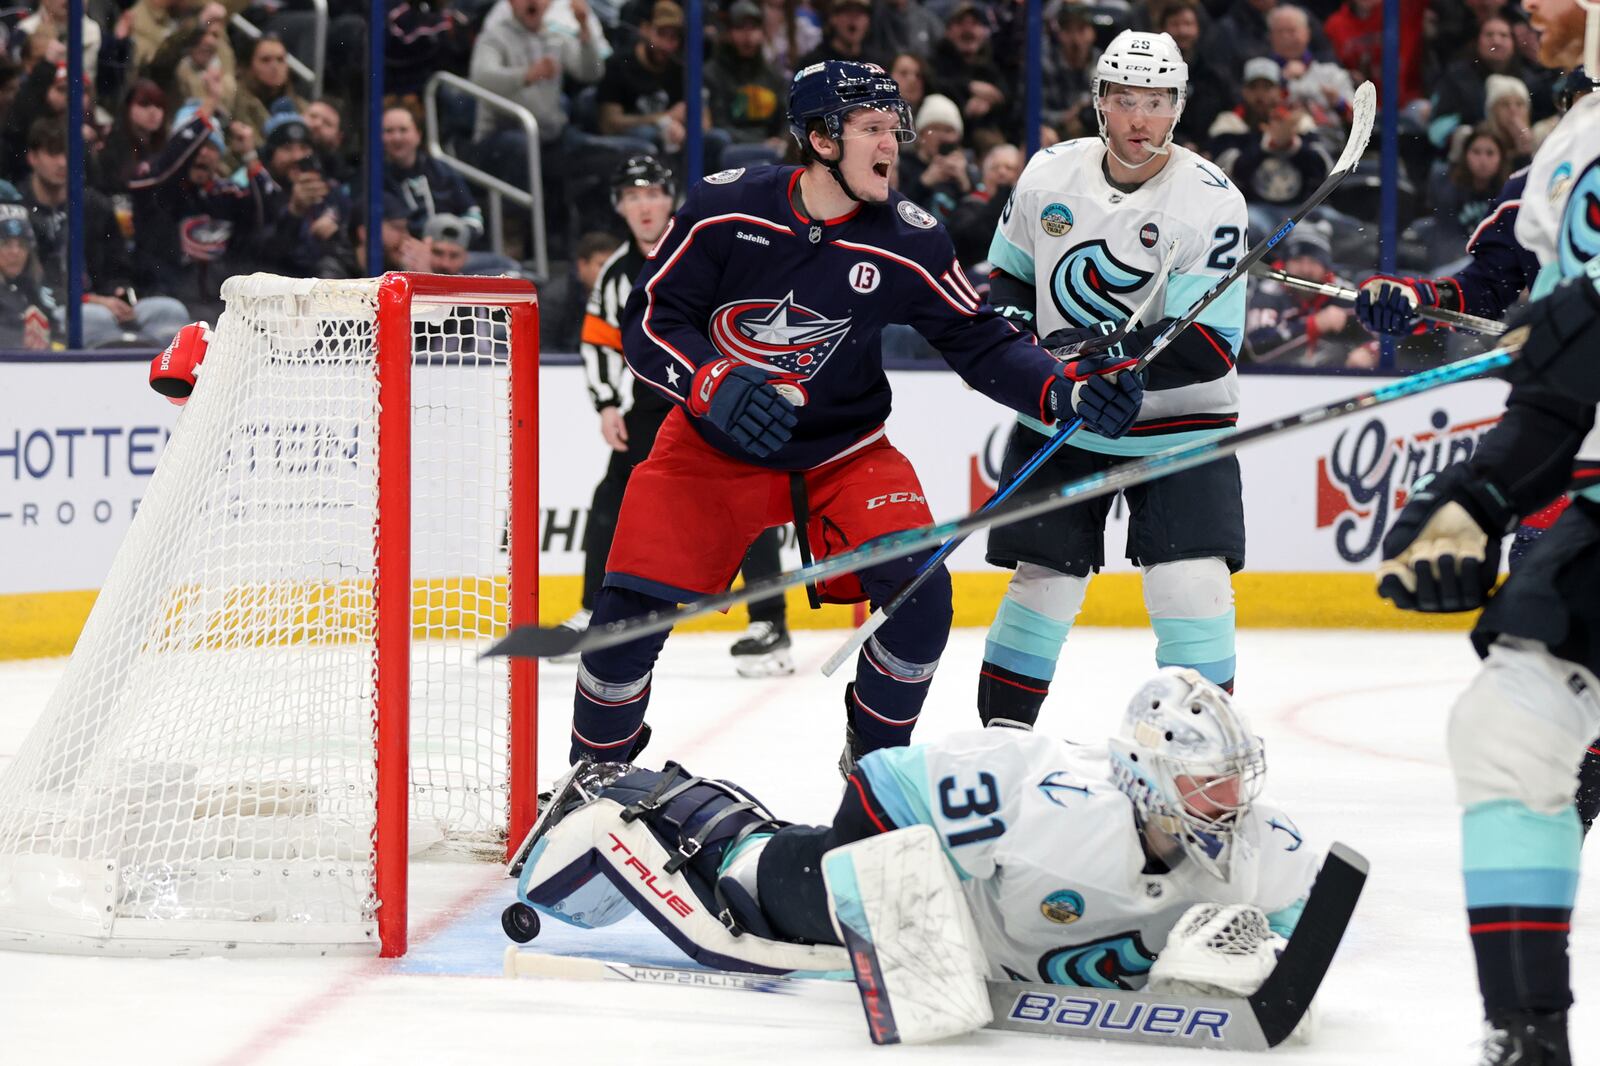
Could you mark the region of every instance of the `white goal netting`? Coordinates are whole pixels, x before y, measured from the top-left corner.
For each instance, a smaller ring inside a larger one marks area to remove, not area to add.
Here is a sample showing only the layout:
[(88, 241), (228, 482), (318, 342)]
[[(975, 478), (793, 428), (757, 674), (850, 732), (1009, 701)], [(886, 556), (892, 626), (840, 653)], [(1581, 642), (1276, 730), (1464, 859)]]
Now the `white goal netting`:
[[(308, 282), (258, 276), (234, 279), (199, 377), (53, 699), (0, 783), (0, 946), (74, 950), (181, 951), (242, 945), (376, 948), (378, 732), (399, 727), (410, 737), (409, 815), (412, 850), (447, 839), (495, 854), (506, 833), (509, 677), (505, 660), (478, 660), (486, 639), (505, 628), (510, 539), (509, 318), (507, 307), (415, 300), (408, 329), (412, 349), (379, 366), (379, 292), (384, 280)], [(386, 566), (407, 567), (402, 525), (404, 460), (409, 460), (409, 604), (383, 604), (409, 615), (410, 640), (397, 648), (378, 639), (376, 579)], [(411, 416), (379, 427), (380, 377), (409, 367)], [(385, 698), (395, 661), (409, 663), (409, 698)], [(380, 900), (403, 913), (404, 899)]]

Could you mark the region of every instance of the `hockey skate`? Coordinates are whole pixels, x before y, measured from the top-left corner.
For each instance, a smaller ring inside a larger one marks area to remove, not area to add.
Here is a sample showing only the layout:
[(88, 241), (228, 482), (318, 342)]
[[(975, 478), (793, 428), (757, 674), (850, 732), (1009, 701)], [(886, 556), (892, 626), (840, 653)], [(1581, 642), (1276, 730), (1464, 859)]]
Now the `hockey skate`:
[(1572, 1061), (1568, 1041), (1565, 1011), (1550, 1012), (1515, 1011), (1490, 1017), (1477, 1066), (1571, 1066)]
[[(567, 629), (580, 634), (587, 630), (592, 616), (592, 611), (586, 608), (581, 608), (559, 624), (560, 628)], [(581, 657), (580, 653), (575, 653), (553, 656), (547, 661), (555, 663), (569, 664), (578, 662)]]
[(750, 678), (788, 676), (796, 673), (791, 651), (791, 639), (785, 624), (782, 620), (775, 622), (753, 620), (744, 636), (733, 644), (730, 649), (738, 676)]

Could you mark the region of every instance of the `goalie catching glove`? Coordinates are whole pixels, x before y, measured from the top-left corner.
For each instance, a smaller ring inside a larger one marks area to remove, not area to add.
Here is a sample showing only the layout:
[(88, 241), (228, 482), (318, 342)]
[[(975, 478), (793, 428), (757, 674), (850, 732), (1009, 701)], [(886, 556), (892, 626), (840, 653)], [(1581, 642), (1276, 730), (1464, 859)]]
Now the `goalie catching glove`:
[(773, 386), (767, 374), (755, 367), (730, 358), (722, 358), (702, 366), (694, 375), (688, 402), (689, 412), (710, 422), (752, 455), (761, 458), (771, 455), (788, 442), (797, 421), (794, 404)]
[(1411, 496), (1382, 543), (1383, 562), (1378, 571), (1378, 593), (1402, 609), (1431, 613), (1478, 610), (1485, 604), (1497, 578), (1501, 539), (1515, 527), (1518, 516), (1502, 490), (1464, 464), (1457, 464), (1417, 481)]
[(186, 403), (194, 388), (199, 370), (206, 356), (213, 334), (208, 322), (197, 322), (181, 328), (164, 351), (152, 360), (149, 379), (150, 386), (173, 403), (181, 406)]

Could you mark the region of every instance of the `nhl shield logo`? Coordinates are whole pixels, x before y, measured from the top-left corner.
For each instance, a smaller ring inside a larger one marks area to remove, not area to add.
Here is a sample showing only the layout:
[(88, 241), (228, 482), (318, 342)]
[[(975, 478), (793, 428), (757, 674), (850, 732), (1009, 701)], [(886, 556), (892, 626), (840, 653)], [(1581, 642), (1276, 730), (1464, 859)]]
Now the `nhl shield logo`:
[(711, 316), (708, 333), (719, 352), (786, 378), (784, 394), (797, 404), (804, 403), (805, 393), (798, 385), (815, 375), (842, 341), (853, 324), (850, 318), (832, 319), (795, 302), (792, 291), (779, 300), (757, 299), (733, 301), (717, 309)]

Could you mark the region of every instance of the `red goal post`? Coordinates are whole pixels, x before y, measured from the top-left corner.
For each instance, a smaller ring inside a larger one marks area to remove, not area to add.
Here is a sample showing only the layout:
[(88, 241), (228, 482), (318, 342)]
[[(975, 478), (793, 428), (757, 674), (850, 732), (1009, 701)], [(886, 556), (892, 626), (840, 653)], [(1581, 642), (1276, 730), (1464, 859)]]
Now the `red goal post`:
[(537, 294), (526, 280), (394, 273), (350, 282), (238, 276), (223, 285), (226, 308), (186, 405), (51, 702), (0, 781), (0, 948), (127, 954), (406, 950), (408, 861), (429, 846), (501, 861), (532, 823), (536, 804), (536, 663), (478, 658), (494, 635), (538, 619)]

